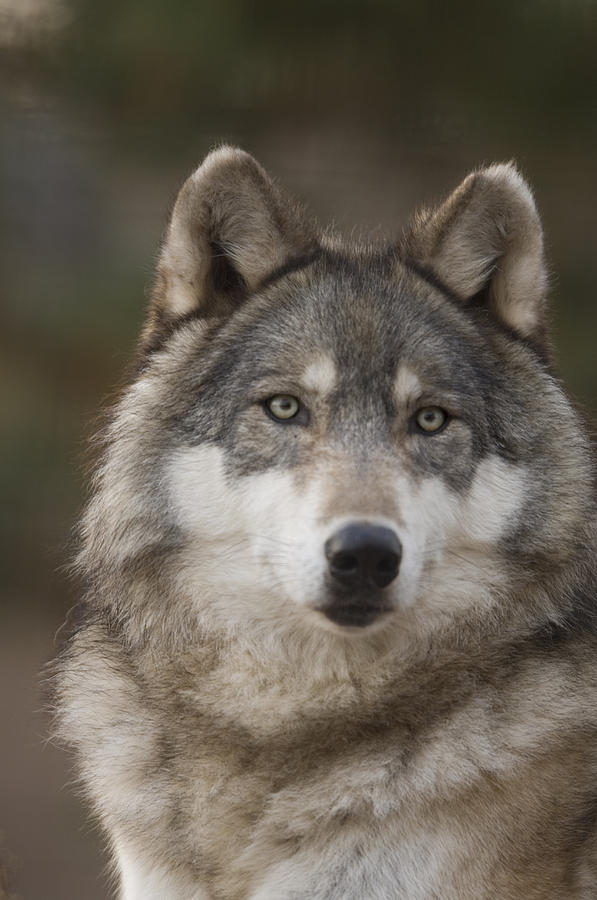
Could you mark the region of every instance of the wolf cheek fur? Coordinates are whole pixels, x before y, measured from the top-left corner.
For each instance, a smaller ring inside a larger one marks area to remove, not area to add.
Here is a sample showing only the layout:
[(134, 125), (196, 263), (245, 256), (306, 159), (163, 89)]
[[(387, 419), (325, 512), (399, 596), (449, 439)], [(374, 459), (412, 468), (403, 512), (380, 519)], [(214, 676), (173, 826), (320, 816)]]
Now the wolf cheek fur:
[(513, 167), (501, 164), (473, 173), (439, 208), (420, 214), (399, 243), (382, 250), (343, 243), (318, 229), (284, 197), (250, 155), (225, 147), (209, 155), (180, 191), (162, 249), (153, 300), (141, 343), (138, 374), (113, 413), (91, 501), (82, 523), (78, 567), (86, 585), (83, 620), (58, 663), (59, 730), (74, 749), (83, 785), (110, 841), (122, 900), (388, 900), (528, 900), (596, 897), (595, 506), (593, 461), (582, 425), (552, 371), (546, 316), (542, 231), (531, 192)]

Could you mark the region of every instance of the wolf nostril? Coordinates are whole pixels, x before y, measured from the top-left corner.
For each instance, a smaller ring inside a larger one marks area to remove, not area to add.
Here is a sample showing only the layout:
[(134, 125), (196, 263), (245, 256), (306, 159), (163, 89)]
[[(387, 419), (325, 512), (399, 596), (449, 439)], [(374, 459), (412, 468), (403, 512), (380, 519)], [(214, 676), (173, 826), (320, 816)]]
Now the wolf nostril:
[(336, 569), (347, 574), (352, 573), (357, 571), (359, 567), (359, 563), (358, 559), (354, 554), (340, 551), (335, 554), (333, 564)]
[(359, 587), (370, 586), (384, 588), (398, 575), (402, 552), (401, 544), (395, 532), (391, 529), (366, 522), (357, 522), (339, 530), (325, 543), (325, 551), (330, 573), (336, 581), (350, 587)]
[(377, 571), (384, 574), (388, 574), (393, 573), (392, 577), (394, 577), (396, 573), (396, 555), (388, 553), (380, 559), (377, 565)]

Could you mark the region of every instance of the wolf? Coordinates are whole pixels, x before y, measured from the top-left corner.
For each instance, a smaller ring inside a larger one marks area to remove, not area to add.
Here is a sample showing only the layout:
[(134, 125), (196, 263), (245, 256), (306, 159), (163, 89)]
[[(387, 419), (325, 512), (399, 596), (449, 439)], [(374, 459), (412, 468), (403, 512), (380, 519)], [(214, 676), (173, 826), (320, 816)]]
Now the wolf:
[(139, 344), (135, 372), (110, 417), (88, 507), (81, 522), (77, 570), (83, 583), (78, 622), (57, 664), (55, 695), (60, 736), (73, 748), (82, 785), (107, 837), (122, 900), (592, 900), (597, 897), (597, 694), (595, 464), (587, 429), (554, 370), (542, 229), (532, 192), (513, 164), (494, 164), (472, 172), (442, 203), (419, 212), (398, 238), (381, 246), (342, 240), (288, 198), (246, 151), (222, 146), (209, 154), (179, 192), (161, 250), (149, 312)]

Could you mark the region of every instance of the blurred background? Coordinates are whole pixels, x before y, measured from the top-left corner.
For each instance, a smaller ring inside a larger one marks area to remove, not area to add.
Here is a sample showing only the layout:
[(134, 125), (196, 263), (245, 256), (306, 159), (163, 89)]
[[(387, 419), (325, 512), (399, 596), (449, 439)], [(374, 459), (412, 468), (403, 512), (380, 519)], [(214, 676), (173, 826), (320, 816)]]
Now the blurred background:
[(98, 409), (121, 380), (141, 322), (157, 246), (175, 193), (190, 169), (219, 141), (234, 142), (254, 153), (277, 178), (308, 203), (323, 221), (333, 219), (346, 231), (362, 227), (376, 235), (396, 232), (414, 206), (440, 196), (479, 163), (515, 158), (532, 184), (544, 219), (551, 267), (554, 325), (563, 375), (586, 411), (597, 412), (597, 367), (594, 350), (597, 315), (593, 286), (597, 278), (597, 3), (591, 0), (503, 0), (499, 3), (419, 0), (303, 0), (297, 5), (269, 0), (0, 0), (0, 392), (2, 399), (0, 456), (2, 600), (0, 610), (0, 856), (5, 860), (0, 895), (33, 900), (98, 900), (109, 896), (100, 839), (75, 796), (65, 755), (48, 743), (38, 675), (77, 591), (64, 574), (70, 531), (84, 498), (84, 451)]

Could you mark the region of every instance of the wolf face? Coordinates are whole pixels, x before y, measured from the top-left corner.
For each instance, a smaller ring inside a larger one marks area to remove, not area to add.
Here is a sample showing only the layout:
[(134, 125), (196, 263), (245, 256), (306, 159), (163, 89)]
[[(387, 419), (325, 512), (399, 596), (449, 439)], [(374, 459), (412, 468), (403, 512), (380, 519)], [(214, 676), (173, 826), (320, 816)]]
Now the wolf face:
[[(400, 241), (382, 250), (342, 245), (317, 230), (279, 192), (251, 156), (226, 147), (211, 154), (181, 190), (163, 246), (152, 307), (142, 341), (140, 374), (124, 399), (112, 429), (100, 490), (87, 516), (88, 558), (102, 559), (112, 572), (135, 571), (135, 559), (154, 557), (172, 604), (185, 622), (238, 635), (294, 636), (322, 629), (353, 640), (382, 631), (389, 637), (432, 630), (460, 615), (522, 616), (523, 606), (513, 611), (512, 590), (521, 598), (528, 584), (549, 583), (556, 565), (575, 554), (587, 515), (568, 474), (588, 472), (588, 455), (573, 412), (550, 369), (544, 310), (545, 280), (541, 228), (530, 191), (512, 166), (495, 166), (472, 174), (437, 211), (422, 213)], [(139, 606), (145, 623), (160, 616), (163, 603), (146, 590)]]

